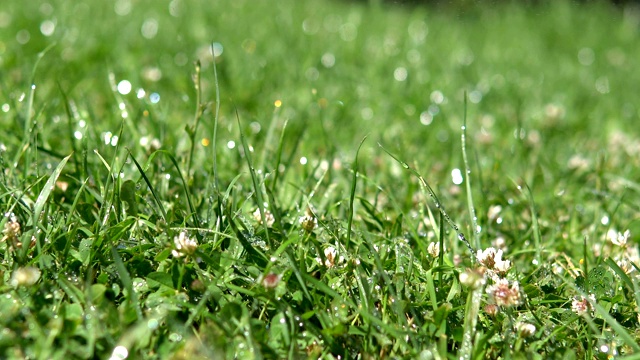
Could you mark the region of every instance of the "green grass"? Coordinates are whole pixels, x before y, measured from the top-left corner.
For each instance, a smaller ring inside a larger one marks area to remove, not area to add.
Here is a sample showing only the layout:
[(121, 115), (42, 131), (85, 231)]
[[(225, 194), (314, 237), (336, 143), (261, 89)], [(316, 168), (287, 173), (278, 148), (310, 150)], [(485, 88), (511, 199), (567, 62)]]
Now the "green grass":
[[(413, 7), (361, 2), (315, 1), (217, 1), (13, 2), (0, 7), (0, 197), (2, 240), (0, 247), (0, 357), (9, 359), (146, 358), (341, 358), (472, 359), (487, 358), (606, 358), (640, 355), (638, 240), (640, 232), (640, 109), (637, 101), (640, 12), (597, 2), (578, 5), (563, 1), (524, 5)], [(489, 246), (503, 251), (486, 259)], [(218, 54), (213, 68), (212, 47)], [(132, 91), (121, 90), (127, 80)]]

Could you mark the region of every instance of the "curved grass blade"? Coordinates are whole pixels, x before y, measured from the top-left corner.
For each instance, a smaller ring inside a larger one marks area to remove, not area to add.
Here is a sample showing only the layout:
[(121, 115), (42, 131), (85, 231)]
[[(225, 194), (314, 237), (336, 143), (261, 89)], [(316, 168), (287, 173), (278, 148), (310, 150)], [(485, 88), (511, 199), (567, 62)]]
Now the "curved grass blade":
[(356, 189), (358, 172), (358, 156), (361, 148), (367, 137), (366, 135), (361, 141), (357, 149), (352, 170), (353, 174), (350, 193), (349, 206), (348, 212), (347, 235), (346, 244), (345, 248), (349, 251), (350, 249), (351, 235), (352, 221), (353, 223), (354, 207), (355, 193)]
[[(220, 99), (219, 83), (215, 58), (214, 44), (212, 41), (211, 46), (211, 54), (214, 60), (213, 62), (214, 79), (216, 95), (216, 103), (214, 115), (214, 119), (212, 140), (213, 178), (213, 191), (217, 200), (215, 208), (217, 217), (222, 219), (222, 207), (219, 188), (219, 183), (217, 167), (217, 130), (219, 121)], [(211, 219), (208, 219), (209, 224)]]
[(162, 218), (166, 221), (167, 215), (166, 217), (166, 212), (162, 204), (155, 191), (153, 186), (146, 175), (144, 171), (133, 155), (131, 153), (127, 147), (127, 151), (128, 151), (130, 156), (137, 168), (142, 177), (149, 188), (154, 199), (161, 213)]
[(235, 111), (238, 125), (240, 133), (241, 142), (243, 146), (245, 158), (247, 162), (253, 185), (255, 194), (257, 199), (259, 212), (260, 213), (261, 221), (264, 227), (265, 231), (265, 236), (268, 244), (270, 248), (273, 248), (273, 245), (269, 235), (269, 229), (267, 224), (265, 211), (264, 206), (264, 202), (263, 195), (261, 189), (261, 183), (259, 182), (253, 167), (250, 150), (243, 132), (242, 129), (238, 112), (236, 107)]
[(463, 125), (461, 129), (461, 147), (465, 171), (465, 184), (467, 196), (468, 209), (472, 227), (472, 231), (475, 247), (480, 248), (479, 228), (471, 189), (471, 177), (470, 179), (471, 170), (469, 166), (466, 149), (466, 138), (467, 116), (467, 94), (465, 90), (464, 99), (464, 104)]
[(464, 243), (467, 247), (471, 254), (471, 258), (475, 261), (475, 252), (473, 248), (463, 233), (446, 212), (444, 207), (431, 187), (422, 176), (418, 171), (412, 168), (405, 162), (400, 159), (385, 148), (378, 142), (379, 147), (384, 151), (396, 161), (405, 169), (409, 171), (415, 175), (418, 179), (421, 184), (427, 191), (430, 196), (433, 200), (435, 204), (439, 211), (446, 221), (457, 234), (458, 239)]
[(32, 225), (36, 225), (40, 216), (49, 197), (55, 186), (55, 184), (63, 169), (67, 162), (71, 157), (73, 153), (62, 159), (47, 181), (40, 193), (35, 203), (32, 221)]

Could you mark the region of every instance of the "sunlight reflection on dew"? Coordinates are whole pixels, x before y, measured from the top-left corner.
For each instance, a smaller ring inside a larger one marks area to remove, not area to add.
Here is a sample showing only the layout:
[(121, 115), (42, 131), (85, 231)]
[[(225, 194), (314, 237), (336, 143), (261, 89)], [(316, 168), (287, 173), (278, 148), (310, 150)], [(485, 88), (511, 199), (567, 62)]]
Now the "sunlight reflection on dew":
[(305, 76), (308, 80), (313, 81), (318, 79), (319, 75), (319, 71), (314, 67), (310, 67), (312, 68), (307, 69), (305, 73)]
[(55, 30), (55, 23), (50, 20), (46, 20), (42, 22), (40, 26), (40, 30), (43, 35), (47, 37), (52, 36)]
[(592, 65), (595, 59), (595, 55), (594, 51), (590, 48), (583, 48), (579, 50), (578, 55), (578, 59), (581, 65), (588, 66)]
[(114, 11), (117, 15), (121, 16), (125, 16), (129, 14), (131, 11), (132, 5), (130, 0), (117, 0), (114, 5)]
[(136, 92), (136, 97), (139, 99), (143, 99), (146, 94), (145, 90), (141, 88), (139, 88)]
[(433, 103), (437, 104), (441, 104), (444, 102), (445, 98), (442, 92), (438, 90), (434, 90), (430, 95), (430, 99)]
[(355, 40), (357, 36), (357, 26), (351, 23), (345, 23), (347, 24), (343, 24), (340, 28), (340, 36), (343, 40), (348, 42), (351, 41)]
[(463, 178), (461, 170), (457, 168), (456, 168), (451, 171), (452, 180), (454, 184), (459, 185), (463, 182)]
[(215, 42), (212, 44), (214, 56), (217, 57), (221, 56), (223, 53), (223, 51), (224, 49), (222, 44), (217, 42)]
[(422, 43), (425, 39), (428, 34), (428, 28), (427, 24), (423, 21), (419, 20), (415, 20), (410, 23), (408, 27), (408, 32), (413, 41), (417, 43)]
[(234, 141), (232, 140), (231, 140), (227, 142), (227, 145), (228, 149), (234, 149), (236, 145)]
[(330, 68), (334, 66), (336, 61), (335, 56), (331, 53), (326, 53), (322, 55), (321, 62), (326, 68)]
[(318, 21), (314, 18), (306, 18), (302, 23), (302, 28), (304, 33), (308, 35), (312, 35), (316, 34), (319, 30), (320, 25), (319, 25)]
[(406, 68), (402, 67), (399, 67), (394, 70), (394, 79), (397, 81), (404, 81), (407, 79), (408, 73)]
[(154, 92), (149, 96), (149, 100), (154, 104), (158, 103), (160, 100), (160, 96), (159, 94)]
[(115, 347), (110, 358), (110, 360), (122, 360), (127, 358), (129, 354), (127, 348), (123, 346), (119, 346)]
[(371, 120), (373, 117), (374, 113), (372, 109), (368, 107), (366, 107), (361, 110), (361, 117), (365, 120)]
[(120, 94), (124, 95), (128, 95), (131, 91), (132, 87), (131, 83), (127, 80), (121, 80), (117, 85), (117, 90)]
[(595, 87), (598, 92), (602, 94), (606, 94), (610, 92), (609, 82), (608, 77), (605, 76), (598, 78), (595, 83)]
[(30, 38), (30, 34), (28, 30), (23, 29), (23, 30), (18, 31), (16, 35), (16, 41), (21, 44), (23, 45), (29, 42)]
[(407, 60), (413, 64), (417, 64), (420, 63), (421, 59), (421, 55), (419, 51), (415, 49), (412, 49), (407, 52)]
[(1, 108), (3, 112), (7, 113), (10, 109), (11, 108), (9, 104), (5, 103), (6, 104), (3, 104)]
[(308, 161), (308, 159), (307, 158), (303, 156), (304, 157), (299, 158), (301, 159), (299, 160), (301, 165), (306, 165)]
[(159, 28), (158, 21), (155, 19), (151, 18), (145, 20), (141, 28), (141, 32), (142, 36), (148, 39), (152, 39), (153, 38), (157, 35), (158, 29)]
[(482, 99), (482, 93), (478, 90), (474, 90), (469, 93), (468, 98), (470, 102), (475, 104), (479, 103)]
[(79, 140), (82, 139), (83, 135), (80, 131), (75, 131), (74, 133), (74, 137)]
[(427, 111), (423, 111), (420, 115), (420, 123), (426, 126), (431, 124), (433, 120), (433, 115), (432, 115)]

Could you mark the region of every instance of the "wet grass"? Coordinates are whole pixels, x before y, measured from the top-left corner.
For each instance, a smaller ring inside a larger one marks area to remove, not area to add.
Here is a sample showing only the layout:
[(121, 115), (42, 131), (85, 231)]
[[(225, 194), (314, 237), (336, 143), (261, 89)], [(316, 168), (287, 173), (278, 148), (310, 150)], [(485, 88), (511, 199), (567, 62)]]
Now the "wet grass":
[(638, 354), (640, 191), (637, 85), (640, 81), (637, 10), (593, 3), (544, 2), (533, 7), (510, 5), (423, 8), (372, 3), (282, 1), (272, 4), (248, 1), (180, 2), (127, 1), (80, 3), (63, 0), (37, 3), (10, 1), (0, 9), (0, 157), (1, 255), (0, 266), (0, 358), (37, 358), (362, 358), (607, 358)]

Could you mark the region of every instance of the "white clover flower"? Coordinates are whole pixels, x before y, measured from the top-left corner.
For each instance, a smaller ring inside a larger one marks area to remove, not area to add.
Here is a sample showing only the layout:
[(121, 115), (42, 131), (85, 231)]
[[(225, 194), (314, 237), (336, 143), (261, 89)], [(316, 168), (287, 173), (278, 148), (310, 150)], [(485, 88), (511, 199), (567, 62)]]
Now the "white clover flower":
[[(264, 210), (264, 214), (265, 222), (268, 228), (272, 227), (275, 221), (275, 219), (273, 215), (269, 210), (265, 209)], [(257, 208), (252, 214), (254, 218), (258, 223), (263, 224), (262, 219), (259, 208)]]
[(622, 247), (626, 247), (628, 241), (631, 235), (629, 230), (627, 230), (623, 233), (617, 232), (615, 236), (611, 236), (610, 239), (613, 244)]
[[(342, 263), (346, 259), (341, 255), (336, 258), (337, 254), (337, 250), (334, 247), (330, 246), (324, 250), (324, 254), (326, 259), (324, 263), (325, 267), (331, 268), (338, 264)], [(321, 259), (316, 257), (316, 261), (320, 263), (322, 263)]]
[(512, 266), (510, 261), (508, 260), (503, 260), (499, 259), (501, 260), (496, 262), (494, 266), (494, 270), (501, 274), (505, 274), (510, 270), (511, 266)]
[(478, 250), (476, 255), (478, 262), (489, 269), (493, 269), (495, 265), (497, 259), (501, 261), (502, 250), (497, 250), (492, 247), (490, 247), (484, 250)]
[(20, 225), (13, 215), (5, 224), (2, 232), (3, 236), (1, 241), (6, 241), (12, 243), (12, 244), (18, 241), (18, 236), (20, 235), (21, 229)]
[(178, 236), (174, 237), (174, 244), (175, 248), (172, 252), (172, 255), (177, 258), (184, 256), (191, 256), (196, 252), (197, 248), (197, 242), (194, 240), (189, 238), (185, 230), (178, 235)]
[(497, 219), (502, 210), (502, 206), (498, 205), (492, 205), (494, 206), (490, 206), (487, 213), (487, 216), (490, 221), (493, 221)]
[(305, 215), (300, 217), (299, 220), (299, 224), (300, 222), (302, 228), (307, 232), (311, 232), (316, 228), (318, 223), (316, 218), (313, 214), (310, 209), (307, 209)]
[(16, 287), (25, 286), (31, 286), (35, 284), (39, 280), (41, 273), (39, 269), (34, 267), (25, 267), (16, 269), (12, 275), (10, 282), (12, 286)]
[(522, 322), (518, 322), (515, 326), (518, 333), (521, 338), (524, 338), (529, 337), (535, 334), (536, 330), (536, 329), (535, 325), (527, 323)]
[(519, 283), (515, 280), (511, 285), (507, 279), (498, 279), (495, 283), (487, 287), (486, 291), (489, 296), (492, 302), (499, 306), (515, 306), (521, 304), (521, 299)]
[(439, 242), (431, 242), (428, 246), (427, 251), (433, 258), (437, 258), (440, 254), (440, 246)]
[[(572, 303), (572, 307), (571, 308), (573, 312), (581, 316), (587, 314), (591, 309), (591, 305), (588, 300), (588, 299), (583, 296), (577, 297), (577, 296), (573, 299)], [(595, 297), (592, 293), (589, 297), (592, 301), (595, 301)]]

